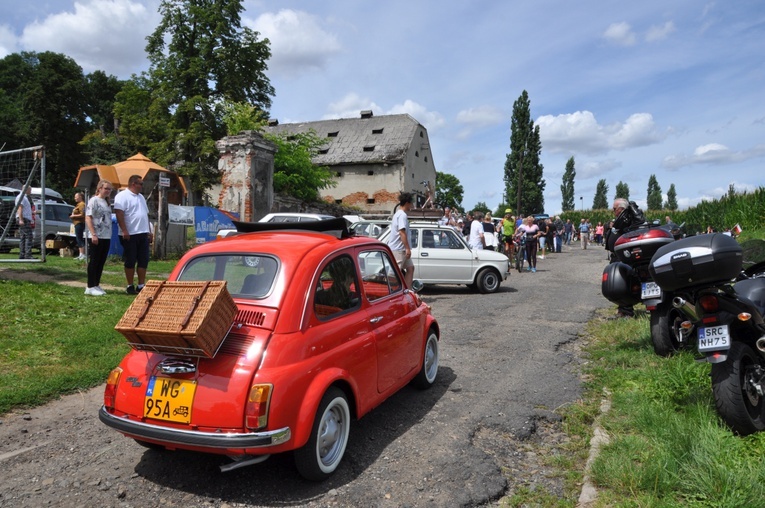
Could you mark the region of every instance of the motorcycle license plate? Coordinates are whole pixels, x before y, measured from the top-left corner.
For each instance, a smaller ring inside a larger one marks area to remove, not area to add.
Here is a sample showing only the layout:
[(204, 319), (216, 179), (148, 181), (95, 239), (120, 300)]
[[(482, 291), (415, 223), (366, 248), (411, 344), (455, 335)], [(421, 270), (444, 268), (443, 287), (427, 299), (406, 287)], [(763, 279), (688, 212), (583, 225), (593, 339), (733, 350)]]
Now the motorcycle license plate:
[(144, 417), (181, 423), (189, 423), (196, 385), (194, 380), (180, 380), (169, 378), (152, 376), (149, 381), (145, 398)]
[(698, 351), (700, 352), (726, 350), (730, 349), (731, 342), (727, 325), (722, 325), (718, 326), (698, 328)]
[(661, 288), (654, 282), (646, 282), (641, 284), (641, 299), (657, 298), (661, 297)]

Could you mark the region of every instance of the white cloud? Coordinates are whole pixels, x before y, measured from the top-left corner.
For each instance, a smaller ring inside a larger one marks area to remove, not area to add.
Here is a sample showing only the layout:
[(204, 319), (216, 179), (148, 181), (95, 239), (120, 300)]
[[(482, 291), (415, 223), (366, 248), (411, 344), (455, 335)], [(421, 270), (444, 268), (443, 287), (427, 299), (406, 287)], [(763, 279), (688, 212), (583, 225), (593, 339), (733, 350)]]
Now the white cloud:
[(645, 37), (647, 42), (654, 42), (665, 39), (667, 37), (676, 30), (674, 23), (672, 21), (668, 21), (662, 25), (655, 25), (650, 27)]
[(536, 123), (539, 125), (543, 148), (552, 152), (595, 154), (600, 154), (615, 150), (626, 150), (632, 148), (654, 144), (662, 140), (666, 136), (659, 132), (654, 123), (652, 115), (648, 113), (637, 113), (632, 115), (623, 123), (615, 123), (603, 126), (598, 123), (593, 113), (586, 111), (578, 111), (571, 114), (564, 114), (556, 116), (548, 115), (539, 117)]
[(456, 117), (457, 123), (465, 124), (476, 127), (485, 127), (497, 125), (507, 120), (509, 122), (504, 112), (495, 106), (484, 105), (476, 108), (471, 108), (459, 111)]
[(154, 15), (141, 3), (124, 0), (93, 0), (89, 2), (74, 2), (74, 12), (63, 12), (50, 15), (41, 21), (36, 21), (24, 28), (19, 44), (24, 50), (35, 51), (53, 51), (71, 56), (86, 72), (102, 70), (109, 74), (115, 74), (120, 77), (128, 77), (130, 73), (142, 71), (148, 66), (145, 53), (146, 38), (158, 23), (158, 15)]
[(385, 114), (408, 114), (425, 126), (431, 132), (437, 129), (445, 124), (445, 120), (441, 114), (437, 112), (428, 111), (427, 108), (411, 100), (407, 99), (403, 104), (396, 104)]
[(765, 156), (765, 144), (760, 144), (755, 146), (750, 149), (742, 151), (732, 151), (727, 146), (717, 143), (712, 143), (704, 145), (698, 146), (691, 155), (676, 154), (665, 157), (662, 162), (662, 166), (670, 170), (676, 170), (684, 167), (698, 164), (713, 165), (724, 165), (743, 162), (748, 160)]
[(0, 25), (0, 58), (4, 58), (4, 57), (17, 51), (17, 39), (11, 28), (6, 25)]
[(250, 24), (253, 29), (259, 32), (263, 38), (269, 38), (272, 56), (268, 63), (270, 71), (290, 77), (294, 77), (304, 73), (309, 70), (323, 69), (331, 57), (340, 52), (342, 48), (335, 35), (327, 32), (321, 26), (319, 18), (315, 16), (302, 11), (284, 9), (275, 14), (271, 13), (262, 14)]
[(622, 163), (614, 159), (608, 159), (600, 161), (588, 161), (580, 165), (576, 164), (576, 178), (583, 180), (593, 178), (600, 178), (614, 169), (622, 167)]
[(603, 35), (604, 38), (616, 44), (626, 46), (633, 46), (636, 42), (636, 36), (628, 23), (624, 22), (611, 24), (606, 30)]
[(348, 93), (338, 101), (330, 103), (328, 107), (328, 113), (323, 115), (322, 119), (352, 118), (358, 116), (362, 110), (372, 110), (374, 114), (384, 114), (382, 108), (368, 98), (361, 97), (355, 93)]

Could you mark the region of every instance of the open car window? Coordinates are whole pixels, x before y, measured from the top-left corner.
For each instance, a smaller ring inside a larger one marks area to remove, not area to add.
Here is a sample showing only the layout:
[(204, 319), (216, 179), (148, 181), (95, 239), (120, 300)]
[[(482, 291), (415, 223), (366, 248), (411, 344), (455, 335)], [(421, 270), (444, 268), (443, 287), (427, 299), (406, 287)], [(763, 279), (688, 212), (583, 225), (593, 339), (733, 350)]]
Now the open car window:
[(386, 252), (376, 250), (374, 251), (364, 251), (359, 254), (359, 264), (361, 271), (364, 291), (369, 301), (374, 301), (393, 293), (401, 291), (403, 287), (402, 283), (393, 265), (393, 262)]
[(328, 263), (322, 270), (316, 285), (314, 300), (314, 312), (319, 319), (325, 320), (354, 309), (360, 308), (361, 303), (358, 280), (354, 262), (349, 255), (341, 255)]
[(219, 280), (226, 281), (229, 293), (236, 297), (258, 299), (268, 295), (274, 282), (278, 269), (278, 260), (270, 256), (260, 255), (240, 255), (222, 254), (197, 257), (186, 264), (178, 278), (179, 281), (198, 281)]

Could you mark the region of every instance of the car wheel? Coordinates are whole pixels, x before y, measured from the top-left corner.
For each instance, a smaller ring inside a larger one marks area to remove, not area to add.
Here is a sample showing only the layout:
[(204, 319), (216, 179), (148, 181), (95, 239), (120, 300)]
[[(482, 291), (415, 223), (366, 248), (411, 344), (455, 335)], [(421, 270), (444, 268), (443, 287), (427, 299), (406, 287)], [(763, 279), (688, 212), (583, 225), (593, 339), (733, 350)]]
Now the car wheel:
[(242, 261), (244, 265), (249, 267), (254, 268), (258, 266), (260, 262), (260, 258), (257, 256), (243, 256)]
[(321, 481), (333, 474), (343, 458), (347, 445), (350, 427), (350, 411), (346, 395), (343, 391), (335, 387), (331, 387), (324, 395), (319, 405), (313, 424), (311, 434), (307, 443), (301, 448), (294, 451), (295, 463), (299, 473), (306, 479), (314, 481)]
[(435, 382), (437, 376), (439, 364), (439, 348), (438, 337), (434, 329), (430, 329), (425, 345), (422, 365), (420, 371), (414, 379), (412, 384), (421, 389), (426, 389), (431, 387)]
[(478, 290), (483, 294), (496, 292), (499, 288), (501, 279), (498, 273), (489, 268), (484, 268), (478, 275), (476, 279)]

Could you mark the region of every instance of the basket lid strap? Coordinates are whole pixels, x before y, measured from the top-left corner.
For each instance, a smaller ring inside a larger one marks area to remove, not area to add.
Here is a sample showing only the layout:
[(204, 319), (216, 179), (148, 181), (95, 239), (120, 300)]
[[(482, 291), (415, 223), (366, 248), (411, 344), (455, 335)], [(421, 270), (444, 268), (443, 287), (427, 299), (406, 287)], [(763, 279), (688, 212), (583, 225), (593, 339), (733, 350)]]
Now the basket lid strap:
[[(137, 317), (133, 327), (136, 327), (143, 320), (152, 304), (163, 287), (166, 281), (160, 281), (156, 287), (153, 293), (145, 298), (145, 302), (143, 307)], [(146, 287), (143, 288), (146, 290)]]
[(196, 295), (193, 299), (190, 307), (185, 317), (180, 325), (180, 330), (186, 327), (194, 311), (198, 305), (204, 293), (207, 289), (211, 281), (206, 281), (199, 289)]

